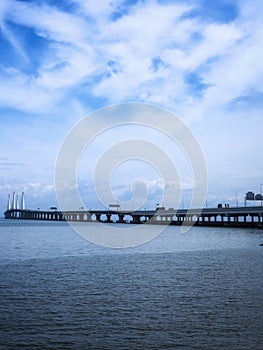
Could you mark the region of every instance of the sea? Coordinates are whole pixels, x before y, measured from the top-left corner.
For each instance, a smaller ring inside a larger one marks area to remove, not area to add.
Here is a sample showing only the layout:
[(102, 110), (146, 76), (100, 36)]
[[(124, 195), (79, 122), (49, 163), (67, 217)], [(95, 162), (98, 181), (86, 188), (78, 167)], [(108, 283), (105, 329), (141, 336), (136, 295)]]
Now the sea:
[[(1, 219), (0, 224), (0, 350), (31, 349), (114, 349), (119, 350), (160, 349), (236, 349), (263, 350), (263, 245), (263, 230), (230, 228), (194, 227), (185, 234), (176, 226), (167, 227), (157, 238), (135, 248), (115, 249), (98, 246), (82, 238), (65, 222), (52, 222), (9, 220)], [(92, 229), (96, 232), (96, 223), (90, 223)]]

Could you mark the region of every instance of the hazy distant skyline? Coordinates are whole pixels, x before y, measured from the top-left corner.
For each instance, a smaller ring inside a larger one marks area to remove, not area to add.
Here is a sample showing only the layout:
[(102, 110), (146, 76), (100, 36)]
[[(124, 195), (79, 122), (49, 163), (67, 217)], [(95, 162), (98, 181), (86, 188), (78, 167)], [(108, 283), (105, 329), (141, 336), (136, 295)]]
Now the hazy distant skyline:
[[(57, 154), (66, 135), (77, 122), (91, 112), (108, 105), (126, 102), (140, 102), (153, 104), (175, 113), (189, 126), (199, 142), (206, 160), (208, 172), (208, 203), (229, 202), (234, 205), (237, 197), (240, 205), (248, 189), (259, 193), (263, 177), (262, 153), (263, 67), (263, 2), (258, 0), (216, 1), (201, 0), (155, 1), (113, 1), (55, 0), (25, 1), (0, 0), (0, 120), (1, 124), (0, 133), (0, 212), (5, 210), (8, 193), (25, 191), (27, 205), (34, 208), (39, 206), (48, 207), (55, 204), (54, 185), (54, 170)], [(142, 176), (149, 184), (152, 205), (159, 200), (160, 180), (157, 173), (147, 170), (143, 164), (129, 164), (126, 169), (120, 169), (113, 182), (116, 194), (125, 200), (129, 181), (134, 180), (129, 174), (134, 173)], [(85, 177), (80, 176), (80, 192), (86, 193), (87, 205), (96, 205), (97, 201), (89, 187), (91, 181), (88, 170)], [(186, 205), (192, 184), (186, 170), (183, 183), (184, 199)], [(147, 136), (165, 149), (169, 149), (169, 142), (152, 134)], [(112, 138), (113, 134), (101, 140), (100, 147), (104, 149)], [(90, 151), (87, 162), (95, 161), (96, 145)], [(142, 135), (144, 130), (136, 130), (135, 135)], [(124, 130), (128, 138), (130, 131)]]

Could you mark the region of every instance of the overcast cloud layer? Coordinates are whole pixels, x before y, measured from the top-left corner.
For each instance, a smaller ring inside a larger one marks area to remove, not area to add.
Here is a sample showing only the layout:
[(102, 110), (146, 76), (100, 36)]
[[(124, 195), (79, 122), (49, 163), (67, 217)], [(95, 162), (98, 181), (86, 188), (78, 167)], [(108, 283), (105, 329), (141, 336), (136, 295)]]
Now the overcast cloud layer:
[[(240, 204), (248, 190), (259, 192), (263, 177), (262, 152), (263, 62), (263, 3), (259, 0), (227, 0), (217, 1), (200, 0), (157, 1), (107, 0), (23, 1), (0, 0), (0, 125), (0, 168), (1, 212), (5, 209), (7, 192), (26, 190), (28, 201), (34, 206), (49, 206), (55, 202), (53, 178), (56, 155), (65, 136), (75, 123), (90, 112), (110, 104), (133, 101), (155, 104), (179, 115), (189, 126), (199, 141), (207, 161), (209, 180), (208, 200), (212, 202), (223, 201), (235, 202), (237, 196)], [(144, 177), (149, 183), (152, 204), (157, 201), (162, 190), (159, 178), (145, 173)], [(129, 179), (124, 176), (115, 185), (119, 196), (125, 198)], [(97, 201), (86, 179), (82, 187), (91, 205)], [(183, 184), (185, 191), (192, 186), (186, 171)]]

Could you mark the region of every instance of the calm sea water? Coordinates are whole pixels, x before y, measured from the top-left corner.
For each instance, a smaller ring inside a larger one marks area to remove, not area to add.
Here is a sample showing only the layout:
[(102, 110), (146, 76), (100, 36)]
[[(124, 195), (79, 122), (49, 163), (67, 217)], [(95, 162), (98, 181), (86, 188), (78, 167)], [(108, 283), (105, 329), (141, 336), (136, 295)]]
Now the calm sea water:
[(66, 223), (53, 223), (0, 220), (0, 264), (1, 268), (0, 287), (0, 349), (7, 349), (188, 349), (263, 349), (263, 296), (263, 271), (262, 267), (263, 247), (259, 246), (263, 241), (263, 231), (220, 228), (194, 228), (186, 234), (181, 234), (178, 227), (170, 227), (156, 239), (140, 247), (122, 250), (109, 249), (93, 245), (74, 233)]

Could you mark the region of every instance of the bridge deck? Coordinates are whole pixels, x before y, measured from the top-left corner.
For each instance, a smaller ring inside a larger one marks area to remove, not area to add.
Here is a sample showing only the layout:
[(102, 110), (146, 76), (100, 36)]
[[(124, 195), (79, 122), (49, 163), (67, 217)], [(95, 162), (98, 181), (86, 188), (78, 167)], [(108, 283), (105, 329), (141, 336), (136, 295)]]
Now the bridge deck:
[(157, 224), (182, 225), (182, 224), (210, 226), (254, 227), (263, 228), (263, 206), (258, 207), (209, 208), (198, 209), (158, 210), (123, 211), (99, 210), (79, 210), (57, 211), (51, 210), (47, 211), (35, 210), (28, 210), (10, 209), (5, 212), (5, 218), (8, 219), (46, 220), (65, 221), (94, 222), (97, 221), (111, 223), (115, 222), (120, 223), (133, 223), (138, 224), (142, 223)]

